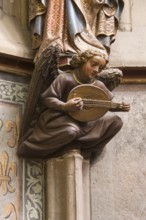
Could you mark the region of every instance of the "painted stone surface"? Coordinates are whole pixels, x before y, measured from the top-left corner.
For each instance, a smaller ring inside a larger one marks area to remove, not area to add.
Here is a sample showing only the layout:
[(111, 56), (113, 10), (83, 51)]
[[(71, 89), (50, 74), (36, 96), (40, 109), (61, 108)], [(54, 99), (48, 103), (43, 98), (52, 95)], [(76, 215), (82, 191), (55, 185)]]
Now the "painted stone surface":
[(122, 129), (110, 143), (106, 146), (105, 153), (101, 156), (97, 162), (91, 170), (91, 187), (92, 209), (92, 220), (121, 220), (125, 219), (132, 220), (146, 220), (146, 103), (146, 84), (130, 84), (128, 85), (122, 85), (118, 87), (115, 91), (116, 96), (119, 101), (123, 99), (125, 102), (129, 102), (131, 105), (131, 111), (128, 113), (118, 113), (123, 119), (124, 124)]
[[(43, 212), (44, 214), (43, 197), (43, 191), (44, 165), (42, 161), (36, 161), (20, 159), (17, 157), (16, 152), (18, 141), (20, 126), (27, 93), (28, 88), (28, 84), (18, 81), (16, 76), (16, 82), (8, 80), (10, 76), (6, 76), (7, 80), (5, 80), (4, 74), (1, 73), (0, 76), (0, 139), (0, 203), (3, 204), (0, 208), (0, 219), (2, 220), (6, 219), (11, 220), (44, 220)], [(12, 78), (15, 80), (15, 77)]]

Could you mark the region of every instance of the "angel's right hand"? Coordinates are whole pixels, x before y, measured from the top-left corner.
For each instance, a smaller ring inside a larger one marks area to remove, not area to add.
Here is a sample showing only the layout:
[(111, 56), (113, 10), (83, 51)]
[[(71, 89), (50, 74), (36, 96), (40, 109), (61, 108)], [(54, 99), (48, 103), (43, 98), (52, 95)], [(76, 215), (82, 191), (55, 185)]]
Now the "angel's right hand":
[(63, 109), (66, 111), (75, 111), (82, 110), (83, 106), (83, 102), (81, 98), (73, 98), (69, 100), (65, 103), (64, 102)]

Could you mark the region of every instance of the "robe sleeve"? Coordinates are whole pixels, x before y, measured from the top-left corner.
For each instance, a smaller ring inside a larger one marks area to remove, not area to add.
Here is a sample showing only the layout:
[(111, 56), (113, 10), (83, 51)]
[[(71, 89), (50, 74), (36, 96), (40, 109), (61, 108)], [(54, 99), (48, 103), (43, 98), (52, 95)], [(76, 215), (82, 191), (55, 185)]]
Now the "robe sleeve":
[(111, 100), (115, 97), (114, 96), (113, 93), (109, 90), (108, 89), (103, 82), (99, 81), (97, 81), (97, 87), (98, 85), (101, 89), (105, 90), (104, 91), (107, 95), (110, 101)]
[(42, 101), (46, 107), (50, 108), (51, 109), (58, 110), (62, 110), (62, 105), (65, 103), (61, 100), (63, 100), (63, 96), (65, 89), (67, 83), (63, 75), (61, 73), (54, 81), (48, 89), (41, 95)]

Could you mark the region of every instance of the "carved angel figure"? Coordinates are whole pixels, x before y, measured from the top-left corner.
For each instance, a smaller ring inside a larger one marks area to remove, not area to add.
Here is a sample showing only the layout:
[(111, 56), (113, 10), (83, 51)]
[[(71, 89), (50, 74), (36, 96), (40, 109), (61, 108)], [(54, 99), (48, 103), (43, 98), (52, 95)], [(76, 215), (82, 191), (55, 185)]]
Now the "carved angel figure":
[[(59, 67), (62, 54), (72, 59), (73, 55), (87, 51), (85, 50), (91, 51), (107, 60), (110, 53), (110, 44), (114, 41), (118, 25), (119, 18), (123, 9), (124, 4), (123, 0), (57, 0), (53, 1), (39, 0), (38, 1), (30, 0), (30, 9), (29, 20), (33, 38), (33, 48), (38, 49), (34, 60), (35, 62), (35, 69), (31, 80), (22, 124), (20, 138), (20, 144), (18, 150), (18, 156), (25, 156), (25, 152), (23, 152), (25, 144), (30, 133), (31, 128), (35, 126), (39, 118), (43, 116), (44, 109), (40, 110), (35, 120), (34, 113), (38, 106), (40, 94), (45, 94), (45, 88), (50, 89), (54, 84), (62, 75), (60, 72)], [(120, 118), (115, 133), (111, 133), (111, 137), (115, 135), (122, 126)], [(106, 81), (106, 83), (111, 91), (118, 83), (111, 84)], [(121, 74), (113, 74), (113, 79), (119, 80)], [(42, 139), (42, 144), (47, 147), (52, 145), (50, 141), (45, 143)], [(59, 141), (61, 145), (69, 144), (60, 139)], [(105, 74), (101, 72), (100, 80), (104, 79)], [(64, 75), (64, 83), (68, 78), (68, 74)], [(30, 156), (33, 155), (33, 146), (30, 152)], [(38, 142), (32, 141), (32, 145), (33, 145)], [(112, 79), (108, 76), (108, 82)], [(61, 122), (57, 122), (57, 125), (61, 125)], [(42, 156), (45, 151), (42, 150)], [(52, 152), (54, 154), (55, 147)], [(34, 156), (37, 155), (36, 150)], [(50, 150), (47, 155), (50, 155)], [(80, 126), (80, 131), (82, 130)], [(56, 147), (58, 147), (57, 143)]]
[[(91, 89), (98, 88), (105, 93), (109, 101), (113, 99), (113, 95), (101, 81), (97, 80), (98, 73), (106, 66), (106, 57), (99, 53), (88, 50), (84, 52), (74, 56), (71, 61), (71, 65), (75, 67), (70, 73), (64, 72), (60, 73), (49, 87), (42, 93), (41, 98), (45, 107), (44, 111), (40, 115), (35, 125), (29, 128), (20, 142), (18, 150), (18, 155), (24, 157), (37, 157), (48, 158), (59, 154), (76, 147), (81, 150), (83, 156), (88, 158), (92, 157), (92, 163), (93, 161), (93, 156), (97, 154), (98, 150), (103, 148), (116, 134), (122, 128), (122, 121), (120, 117), (113, 114), (113, 113), (104, 115), (96, 119), (87, 121), (77, 120), (72, 117), (70, 113), (82, 111), (86, 105), (83, 98), (77, 97), (68, 99), (68, 96), (71, 91), (79, 85), (87, 85), (93, 87)], [(130, 107), (129, 104), (122, 103), (122, 105), (116, 105), (113, 109), (110, 104), (109, 110), (116, 111), (129, 111)], [(90, 108), (93, 109), (93, 103)], [(105, 102), (103, 106), (104, 108), (106, 103)], [(87, 94), (88, 97), (91, 94)]]

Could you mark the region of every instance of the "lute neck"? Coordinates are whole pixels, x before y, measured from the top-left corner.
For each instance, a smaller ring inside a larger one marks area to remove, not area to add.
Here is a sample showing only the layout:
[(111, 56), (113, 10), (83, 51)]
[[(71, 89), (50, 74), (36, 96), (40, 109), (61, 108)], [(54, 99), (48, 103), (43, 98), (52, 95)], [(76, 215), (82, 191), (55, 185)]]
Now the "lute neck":
[(110, 101), (101, 100), (87, 99), (82, 99), (85, 107), (94, 108), (98, 107), (102, 107), (112, 109), (120, 109), (122, 108), (122, 104), (121, 103), (117, 103)]

